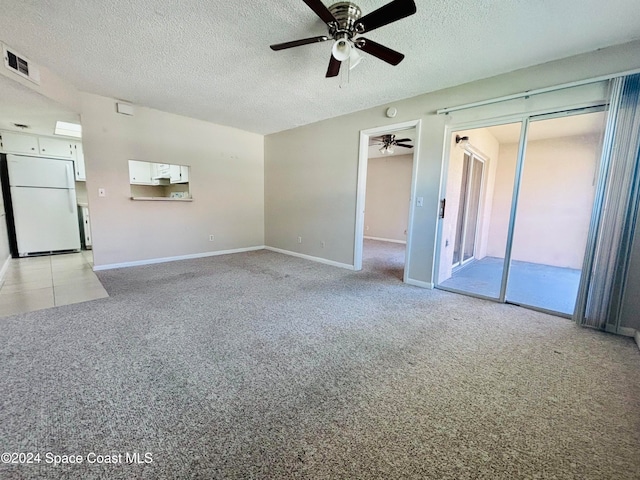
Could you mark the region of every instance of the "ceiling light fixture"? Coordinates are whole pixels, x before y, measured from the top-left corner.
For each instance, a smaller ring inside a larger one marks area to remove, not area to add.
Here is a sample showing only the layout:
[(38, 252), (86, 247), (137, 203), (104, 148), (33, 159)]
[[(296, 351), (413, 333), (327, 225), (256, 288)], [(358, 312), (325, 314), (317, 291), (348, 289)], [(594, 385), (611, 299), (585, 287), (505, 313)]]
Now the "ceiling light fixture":
[(379, 150), (380, 153), (384, 155), (384, 154), (388, 154), (390, 155), (394, 153), (394, 149), (392, 145), (383, 145)]
[(341, 62), (346, 60), (350, 58), (351, 52), (353, 49), (352, 45), (346, 33), (343, 37), (337, 39), (334, 44), (332, 48), (332, 54), (335, 59)]
[(349, 69), (351, 70), (357, 66), (363, 59), (364, 57), (360, 54), (356, 48), (352, 48), (350, 53), (349, 60), (350, 66), (349, 64)]

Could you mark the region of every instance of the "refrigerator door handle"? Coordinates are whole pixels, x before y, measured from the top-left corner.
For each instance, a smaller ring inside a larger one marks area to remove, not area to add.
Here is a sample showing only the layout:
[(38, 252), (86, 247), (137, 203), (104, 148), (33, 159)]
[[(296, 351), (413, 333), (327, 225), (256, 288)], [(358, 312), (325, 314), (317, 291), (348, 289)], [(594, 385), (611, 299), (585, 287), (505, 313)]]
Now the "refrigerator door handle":
[(69, 211), (73, 214), (75, 207), (75, 197), (74, 193), (75, 185), (74, 181), (73, 170), (69, 162), (65, 164), (67, 175), (68, 192), (69, 204)]
[(68, 193), (69, 203), (69, 210), (72, 214), (74, 212), (75, 208), (75, 199), (74, 190), (72, 189), (67, 189)]

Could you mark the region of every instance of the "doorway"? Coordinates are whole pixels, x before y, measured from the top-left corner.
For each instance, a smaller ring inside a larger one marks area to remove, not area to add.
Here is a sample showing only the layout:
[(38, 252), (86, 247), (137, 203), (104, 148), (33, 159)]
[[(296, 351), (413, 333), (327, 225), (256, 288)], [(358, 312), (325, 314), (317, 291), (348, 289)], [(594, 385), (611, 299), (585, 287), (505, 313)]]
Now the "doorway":
[[(441, 221), (440, 252), (437, 287), (444, 289), (519, 305), (568, 317), (572, 316), (575, 308), (595, 194), (597, 172), (606, 117), (604, 110), (590, 109), (529, 118), (522, 122), (452, 132), (452, 143), (446, 187), (446, 213)], [(479, 172), (481, 166), (472, 167), (474, 155), (483, 158), (484, 181), (472, 186), (474, 168)], [(474, 187), (480, 191), (476, 202)]]
[(403, 281), (407, 281), (410, 252), (411, 222), (413, 215), (413, 194), (415, 187), (416, 169), (420, 132), (420, 121), (419, 120), (362, 131), (360, 137), (354, 256), (354, 270), (363, 269), (363, 258), (366, 267), (384, 275), (392, 275)]
[(482, 191), (484, 167), (485, 160), (475, 154), (468, 152), (464, 152), (463, 159), (463, 164), (458, 213), (456, 221), (456, 230), (453, 253), (453, 268), (460, 267), (475, 259), (476, 239), (480, 217), (480, 203)]

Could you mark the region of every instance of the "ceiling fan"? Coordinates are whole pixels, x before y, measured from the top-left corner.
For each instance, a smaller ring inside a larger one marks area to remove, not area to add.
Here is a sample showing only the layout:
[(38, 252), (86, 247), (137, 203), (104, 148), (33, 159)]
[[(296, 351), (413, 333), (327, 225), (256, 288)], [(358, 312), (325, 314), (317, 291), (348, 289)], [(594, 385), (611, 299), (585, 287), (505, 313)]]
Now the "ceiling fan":
[(410, 149), (414, 147), (404, 142), (410, 142), (413, 140), (409, 138), (396, 139), (394, 134), (387, 134), (377, 137), (372, 137), (369, 146), (381, 145), (381, 148), (379, 149), (380, 153), (385, 154), (394, 154), (394, 146), (396, 146)]
[(361, 50), (374, 56), (394, 66), (399, 64), (404, 58), (403, 54), (359, 35), (389, 24), (416, 13), (416, 6), (413, 0), (395, 0), (364, 16), (356, 4), (349, 2), (339, 2), (327, 7), (319, 0), (303, 0), (328, 26), (328, 35), (319, 36), (271, 45), (271, 49), (276, 51), (309, 44), (327, 41), (333, 38), (334, 42), (326, 77), (334, 77), (338, 75), (343, 61), (349, 59), (352, 69), (359, 62), (361, 58), (357, 50)]

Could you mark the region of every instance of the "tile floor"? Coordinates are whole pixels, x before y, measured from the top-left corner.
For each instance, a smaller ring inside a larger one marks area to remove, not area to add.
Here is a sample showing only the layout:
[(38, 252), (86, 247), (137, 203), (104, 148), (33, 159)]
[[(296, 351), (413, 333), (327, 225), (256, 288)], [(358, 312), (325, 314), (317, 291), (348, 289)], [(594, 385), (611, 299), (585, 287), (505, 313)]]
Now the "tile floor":
[[(507, 291), (507, 302), (527, 306), (536, 307), (566, 315), (572, 315), (574, 310), (579, 286), (581, 271), (577, 270), (519, 261), (512, 261)], [(484, 257), (483, 259), (474, 261), (455, 272), (452, 277), (442, 282), (440, 286), (457, 290), (463, 292), (468, 292), (494, 298), (499, 296), (503, 270), (504, 260), (492, 257)]]
[(91, 250), (77, 253), (48, 256), (11, 259), (9, 266), (0, 285), (0, 317), (101, 298), (109, 296), (92, 270), (93, 258)]

